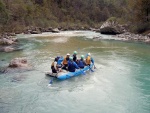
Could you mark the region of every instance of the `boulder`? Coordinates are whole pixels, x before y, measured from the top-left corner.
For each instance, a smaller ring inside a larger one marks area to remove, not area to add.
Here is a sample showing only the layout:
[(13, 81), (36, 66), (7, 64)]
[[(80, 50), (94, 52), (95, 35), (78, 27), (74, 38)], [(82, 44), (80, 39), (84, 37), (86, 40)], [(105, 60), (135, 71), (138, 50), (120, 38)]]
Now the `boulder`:
[(14, 58), (14, 60), (13, 58), (7, 67), (4, 67), (0, 68), (0, 73), (13, 73), (16, 72), (14, 73), (19, 72), (20, 73), (25, 71), (29, 71), (33, 69), (31, 65), (29, 65), (26, 58)]
[(26, 67), (24, 68), (29, 67), (27, 60), (28, 59), (22, 58), (15, 58), (10, 61), (12, 62), (10, 62), (8, 67), (13, 68), (19, 68), (24, 67)]
[(33, 34), (40, 34), (41, 32), (39, 30), (33, 31), (31, 29), (30, 33)]
[(150, 32), (147, 36), (150, 38)]
[(54, 30), (53, 28), (51, 32), (55, 33), (59, 33), (60, 32), (58, 28), (55, 28)]
[(42, 30), (43, 28), (31, 26), (29, 26), (24, 32), (24, 34), (38, 34), (42, 33)]
[(16, 44), (18, 41), (18, 39), (16, 38), (11, 37), (13, 36), (1, 36), (0, 40), (0, 44), (3, 45), (9, 45)]
[(5, 45), (11, 45), (15, 43), (14, 41), (8, 38), (1, 38), (0, 40), (0, 44)]
[(89, 30), (96, 32), (100, 32), (100, 29), (94, 28), (89, 28)]
[(124, 27), (123, 26), (118, 24), (117, 22), (111, 21), (106, 21), (105, 24), (104, 22), (100, 28), (100, 33), (103, 34), (107, 34), (114, 35), (124, 33), (126, 31)]
[(96, 41), (103, 39), (103, 37), (101, 36), (97, 36), (99, 37), (93, 37), (93, 40)]
[(9, 36), (16, 36), (16, 33), (10, 33), (6, 34)]
[(18, 38), (12, 38), (10, 39), (14, 42), (18, 42)]
[(0, 46), (0, 52), (7, 52), (18, 51), (23, 50), (23, 49), (16, 46)]
[(0, 47), (0, 51), (3, 52), (11, 52), (15, 50), (14, 48), (10, 46), (5, 46), (7, 47)]
[(150, 44), (150, 39), (147, 39), (143, 42)]

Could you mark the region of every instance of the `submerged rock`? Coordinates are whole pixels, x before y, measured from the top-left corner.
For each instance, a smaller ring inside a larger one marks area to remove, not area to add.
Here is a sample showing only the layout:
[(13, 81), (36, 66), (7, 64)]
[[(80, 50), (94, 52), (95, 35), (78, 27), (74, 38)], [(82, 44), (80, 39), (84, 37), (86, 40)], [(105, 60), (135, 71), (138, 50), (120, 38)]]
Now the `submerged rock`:
[(17, 75), (12, 78), (12, 82), (18, 82), (22, 81), (26, 79), (27, 75), (21, 74), (19, 75)]

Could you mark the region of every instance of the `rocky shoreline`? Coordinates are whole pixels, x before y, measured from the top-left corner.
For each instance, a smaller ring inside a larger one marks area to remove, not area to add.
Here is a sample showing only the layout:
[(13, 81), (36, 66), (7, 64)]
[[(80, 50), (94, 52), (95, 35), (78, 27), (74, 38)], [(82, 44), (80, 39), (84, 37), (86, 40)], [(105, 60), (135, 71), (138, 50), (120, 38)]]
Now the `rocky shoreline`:
[(114, 36), (120, 39), (120, 37), (122, 41), (130, 41), (143, 42), (149, 44), (150, 44), (150, 32), (149, 34), (144, 36), (145, 35), (138, 34), (134, 34), (129, 32), (125, 32), (125, 33)]
[[(120, 25), (118, 22), (114, 21), (107, 21), (105, 22), (104, 22), (100, 28), (100, 33), (103, 34), (109, 35), (113, 35), (114, 38), (118, 38), (118, 40), (127, 41), (131, 41), (142, 42), (150, 44), (150, 33), (146, 35), (139, 34), (135, 34), (130, 32), (129, 31), (127, 23), (126, 25)], [(100, 36), (99, 39), (102, 39)], [(95, 37), (94, 39), (96, 39)]]
[(102, 36), (94, 37), (93, 38), (94, 41), (103, 40), (116, 40), (130, 42), (140, 42), (148, 44), (150, 44), (150, 34), (146, 35), (136, 34), (128, 32), (126, 32), (122, 34), (112, 35), (112, 39), (108, 38), (110, 39), (104, 39)]

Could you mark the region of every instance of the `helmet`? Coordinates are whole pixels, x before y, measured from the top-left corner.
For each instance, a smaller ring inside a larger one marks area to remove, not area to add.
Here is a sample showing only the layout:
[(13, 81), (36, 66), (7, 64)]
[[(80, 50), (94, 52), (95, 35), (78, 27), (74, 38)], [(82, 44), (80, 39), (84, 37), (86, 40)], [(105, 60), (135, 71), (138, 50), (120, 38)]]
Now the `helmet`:
[(70, 60), (73, 60), (73, 57), (70, 57)]
[(70, 56), (70, 54), (68, 53), (65, 55)]
[(91, 56), (90, 52), (89, 54), (88, 52), (88, 56)]
[(77, 51), (74, 51), (74, 54), (77, 54)]
[(58, 59), (61, 57), (59, 56), (55, 57)]
[(57, 62), (58, 60), (57, 56), (54, 60), (55, 61)]
[(84, 59), (84, 55), (81, 55), (81, 58)]

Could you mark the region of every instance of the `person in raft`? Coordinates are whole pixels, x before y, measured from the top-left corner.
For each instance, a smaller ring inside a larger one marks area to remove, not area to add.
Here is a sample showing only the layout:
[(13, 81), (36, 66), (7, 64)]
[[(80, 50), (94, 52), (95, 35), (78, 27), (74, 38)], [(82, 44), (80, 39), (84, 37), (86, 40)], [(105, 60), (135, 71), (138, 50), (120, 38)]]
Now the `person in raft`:
[(64, 59), (62, 63), (62, 69), (67, 70), (68, 70), (67, 67), (68, 67), (68, 63), (70, 55), (71, 54), (67, 53), (65, 58)]
[(86, 67), (86, 64), (84, 60), (84, 55), (81, 55), (81, 59), (77, 61), (79, 62), (77, 63), (79, 67), (79, 68), (83, 69), (84, 67), (85, 65)]
[(91, 62), (94, 64), (94, 59), (92, 58), (90, 53), (88, 53), (86, 59), (86, 65), (90, 66)]
[(73, 61), (77, 63), (77, 51), (74, 51), (73, 56), (72, 54), (73, 58)]
[(70, 57), (70, 59), (68, 63), (68, 71), (71, 72), (75, 72), (76, 69), (79, 69), (78, 65), (73, 61), (73, 57)]
[(58, 71), (57, 63), (58, 59), (59, 58), (55, 58), (51, 65), (52, 73), (57, 73)]

